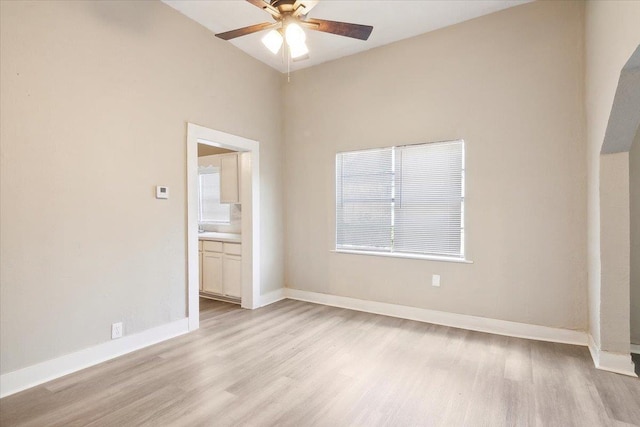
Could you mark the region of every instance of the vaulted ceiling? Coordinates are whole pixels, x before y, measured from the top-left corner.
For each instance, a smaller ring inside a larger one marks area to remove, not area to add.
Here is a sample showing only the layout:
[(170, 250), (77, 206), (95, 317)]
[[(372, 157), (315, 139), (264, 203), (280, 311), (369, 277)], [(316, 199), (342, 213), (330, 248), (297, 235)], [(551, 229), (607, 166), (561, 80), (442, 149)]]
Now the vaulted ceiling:
[[(525, 3), (533, 0), (378, 0), (368, 1), (321, 0), (309, 14), (309, 17), (371, 25), (375, 27), (368, 41), (363, 41), (315, 31), (307, 31), (307, 42), (310, 52), (309, 59), (291, 63), (291, 70), (301, 69), (384, 45)], [(240, 0), (164, 0), (162, 1), (215, 33), (222, 32), (263, 22), (273, 22), (269, 14), (246, 1)], [(288, 65), (281, 55), (273, 55), (260, 41), (265, 31), (233, 39), (231, 43), (251, 56), (282, 72), (286, 72)]]

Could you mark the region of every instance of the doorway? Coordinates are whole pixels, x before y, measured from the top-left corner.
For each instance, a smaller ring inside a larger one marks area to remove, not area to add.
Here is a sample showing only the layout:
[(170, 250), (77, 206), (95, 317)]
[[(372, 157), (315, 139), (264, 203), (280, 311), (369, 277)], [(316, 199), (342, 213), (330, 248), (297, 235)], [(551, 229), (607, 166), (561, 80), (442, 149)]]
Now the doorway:
[(241, 221), (242, 238), (241, 253), (241, 306), (250, 310), (259, 306), (260, 284), (260, 265), (259, 186), (259, 143), (245, 138), (193, 124), (188, 122), (187, 131), (187, 286), (187, 308), (190, 331), (199, 328), (199, 294), (200, 288), (198, 222), (199, 215), (198, 200), (198, 145), (221, 148), (238, 152), (238, 166), (242, 212)]
[(638, 350), (635, 344), (640, 328), (638, 310), (639, 306), (637, 288), (638, 281), (637, 258), (637, 184), (637, 152), (634, 148), (640, 121), (640, 44), (621, 70), (600, 153), (599, 166), (600, 279), (598, 324), (601, 346), (598, 364), (601, 369), (635, 376), (633, 358), (628, 354)]

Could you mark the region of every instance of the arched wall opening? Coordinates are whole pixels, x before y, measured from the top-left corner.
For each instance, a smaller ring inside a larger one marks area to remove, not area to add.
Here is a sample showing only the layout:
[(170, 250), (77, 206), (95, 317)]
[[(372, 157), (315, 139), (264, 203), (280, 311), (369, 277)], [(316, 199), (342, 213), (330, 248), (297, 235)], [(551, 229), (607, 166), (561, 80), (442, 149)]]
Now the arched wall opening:
[[(632, 241), (633, 228), (637, 221), (632, 216), (632, 209), (635, 205), (635, 193), (636, 163), (630, 154), (640, 123), (640, 45), (622, 68), (600, 155), (600, 259), (601, 260), (599, 322), (600, 347), (594, 356), (597, 366), (603, 357), (609, 358), (607, 365), (615, 365), (613, 370), (634, 376), (634, 365), (630, 356), (631, 347), (632, 325), (638, 317), (637, 313), (632, 314), (636, 292), (636, 270), (633, 259), (636, 255), (631, 246), (637, 242)], [(636, 324), (632, 329), (636, 332)]]

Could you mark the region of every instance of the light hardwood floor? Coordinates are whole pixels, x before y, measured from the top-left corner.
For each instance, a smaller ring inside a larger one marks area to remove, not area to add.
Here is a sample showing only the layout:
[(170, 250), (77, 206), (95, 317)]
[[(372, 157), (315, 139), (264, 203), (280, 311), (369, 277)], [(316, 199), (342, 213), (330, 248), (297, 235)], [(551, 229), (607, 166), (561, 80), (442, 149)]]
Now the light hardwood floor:
[(141, 425), (164, 426), (304, 426), (311, 425), (334, 426), (619, 426), (640, 424), (640, 380), (596, 370), (586, 348), (491, 335), (289, 300), (250, 312), (226, 303), (203, 300), (200, 330), (87, 369), (0, 400), (0, 426), (120, 426)]

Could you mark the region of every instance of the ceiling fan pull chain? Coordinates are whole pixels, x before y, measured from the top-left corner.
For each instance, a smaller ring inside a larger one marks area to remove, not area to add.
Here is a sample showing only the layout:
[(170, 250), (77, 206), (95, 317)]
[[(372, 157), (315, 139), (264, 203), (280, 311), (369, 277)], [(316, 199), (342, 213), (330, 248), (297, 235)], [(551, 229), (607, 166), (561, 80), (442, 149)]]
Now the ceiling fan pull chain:
[(288, 51), (287, 58), (287, 73), (288, 83), (290, 83), (290, 65), (291, 59), (290, 50), (287, 46), (287, 53)]

